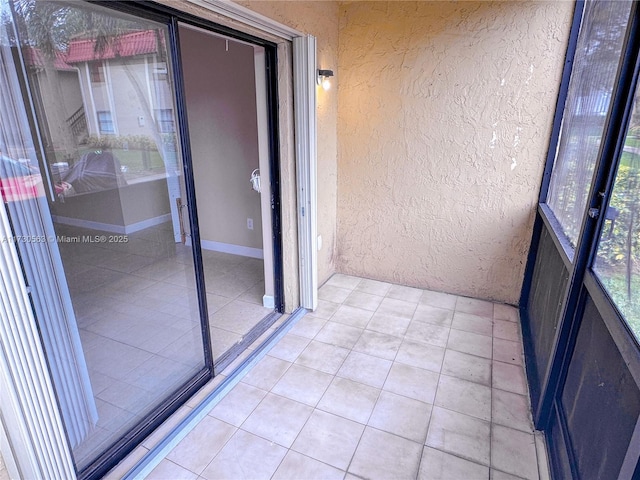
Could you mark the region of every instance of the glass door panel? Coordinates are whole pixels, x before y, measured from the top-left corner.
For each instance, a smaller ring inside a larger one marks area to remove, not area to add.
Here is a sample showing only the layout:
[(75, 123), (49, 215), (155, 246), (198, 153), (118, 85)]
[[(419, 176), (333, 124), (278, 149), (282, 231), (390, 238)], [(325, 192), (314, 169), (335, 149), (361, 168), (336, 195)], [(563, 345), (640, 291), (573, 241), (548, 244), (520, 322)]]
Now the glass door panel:
[[(38, 161), (12, 157), (11, 151), (3, 151), (1, 177), (16, 177), (19, 168), (38, 173), (44, 185), (37, 199), (4, 198), (9, 207), (42, 335), (65, 425), (78, 470), (82, 471), (195, 377), (212, 366), (206, 323), (201, 321), (192, 248), (187, 236), (190, 222), (180, 153), (171, 60), (167, 50), (169, 39), (167, 26), (90, 4), (54, 2), (15, 2), (13, 6), (27, 81), (43, 152)], [(29, 238), (44, 239), (40, 241), (21, 241)]]
[[(248, 335), (261, 320), (274, 311), (273, 304), (266, 306), (265, 297), (273, 296), (273, 279), (271, 206), (268, 145), (262, 143), (268, 136), (265, 87), (264, 48), (181, 23), (179, 29), (181, 57), (197, 203), (202, 252), (213, 353), (216, 361), (248, 339)], [(250, 178), (260, 176), (261, 188), (253, 188)]]
[(552, 173), (547, 202), (558, 220), (572, 248), (576, 247), (585, 208), (607, 116), (631, 6), (631, 2), (606, 2), (590, 1), (586, 4), (573, 65), (573, 71), (565, 104), (561, 132)]
[(605, 220), (600, 237), (594, 268), (595, 273), (636, 337), (640, 339), (640, 160), (640, 117), (638, 97), (638, 89), (636, 91), (631, 118), (626, 135), (609, 204), (605, 211)]

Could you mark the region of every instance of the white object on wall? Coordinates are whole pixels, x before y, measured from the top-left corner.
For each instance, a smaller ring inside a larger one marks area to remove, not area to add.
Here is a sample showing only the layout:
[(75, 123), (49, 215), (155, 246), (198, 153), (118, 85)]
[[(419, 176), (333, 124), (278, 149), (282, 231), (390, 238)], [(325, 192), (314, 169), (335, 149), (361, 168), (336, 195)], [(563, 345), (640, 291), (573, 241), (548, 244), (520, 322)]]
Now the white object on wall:
[(260, 171), (259, 169), (255, 169), (252, 173), (250, 178), (250, 182), (253, 190), (259, 193), (261, 193), (261, 184)]

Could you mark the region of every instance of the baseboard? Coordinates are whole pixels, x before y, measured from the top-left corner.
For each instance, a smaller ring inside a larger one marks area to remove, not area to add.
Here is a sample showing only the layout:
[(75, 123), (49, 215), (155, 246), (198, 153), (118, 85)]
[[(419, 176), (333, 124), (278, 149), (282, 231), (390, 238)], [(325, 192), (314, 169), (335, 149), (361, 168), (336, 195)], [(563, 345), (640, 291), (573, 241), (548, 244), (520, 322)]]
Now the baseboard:
[(275, 301), (274, 296), (268, 295), (264, 295), (263, 298), (263, 307), (268, 308), (275, 308)]
[(201, 248), (205, 250), (217, 251), (246, 257), (262, 259), (264, 258), (263, 251), (262, 249), (253, 248), (249, 247), (207, 240), (201, 240)]
[(119, 234), (130, 234), (155, 226), (165, 223), (171, 220), (171, 213), (155, 217), (139, 222), (128, 225), (121, 225), (111, 224), (55, 215), (52, 215), (52, 220), (56, 223), (90, 229), (104, 231)]

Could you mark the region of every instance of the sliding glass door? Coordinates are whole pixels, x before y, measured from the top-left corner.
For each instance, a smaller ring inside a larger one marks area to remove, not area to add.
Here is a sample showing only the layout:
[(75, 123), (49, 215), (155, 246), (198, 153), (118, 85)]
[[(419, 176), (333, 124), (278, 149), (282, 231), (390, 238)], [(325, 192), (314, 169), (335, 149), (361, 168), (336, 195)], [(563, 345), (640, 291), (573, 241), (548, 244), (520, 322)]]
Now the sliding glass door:
[[(26, 142), (2, 129), (0, 168), (3, 196), (16, 236), (8, 240), (17, 243), (69, 442), (78, 471), (85, 475), (100, 474), (117, 451), (149, 432), (177, 403), (212, 376), (212, 359), (199, 242), (193, 218), (193, 180), (184, 176), (168, 22), (147, 20), (86, 3), (3, 1), (6, 52), (19, 74), (11, 95), (16, 106), (23, 102), (22, 123), (12, 131), (32, 134), (33, 142)], [(2, 123), (12, 120), (7, 110), (3, 109)]]

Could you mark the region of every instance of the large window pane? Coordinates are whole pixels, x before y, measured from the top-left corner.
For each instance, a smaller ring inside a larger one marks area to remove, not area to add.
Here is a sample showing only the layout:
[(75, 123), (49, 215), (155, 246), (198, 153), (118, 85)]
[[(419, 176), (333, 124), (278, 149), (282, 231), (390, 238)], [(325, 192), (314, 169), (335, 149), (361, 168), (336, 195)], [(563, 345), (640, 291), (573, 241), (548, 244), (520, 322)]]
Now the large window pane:
[(585, 7), (562, 124), (561, 132), (551, 179), (547, 202), (553, 211), (571, 245), (575, 247), (578, 237), (606, 118), (610, 102), (629, 15), (631, 2), (615, 1), (588, 1)]
[(636, 89), (633, 112), (619, 164), (613, 191), (606, 213), (604, 226), (600, 239), (594, 270), (635, 334), (640, 338), (640, 166), (640, 116), (639, 95)]
[[(4, 199), (11, 216), (25, 270), (69, 441), (79, 470), (86, 467), (206, 366), (192, 252), (185, 239), (189, 224), (181, 162), (179, 155), (167, 26), (117, 13), (92, 4), (17, 0), (13, 4), (20, 39), (19, 50), (15, 49), (16, 36), (11, 36), (13, 58), (21, 54), (27, 79), (24, 91), (30, 92), (43, 151), (39, 156), (15, 145), (15, 136), (3, 135), (0, 168)], [(6, 0), (0, 0), (5, 17), (8, 10)], [(26, 189), (35, 181), (43, 188)]]

